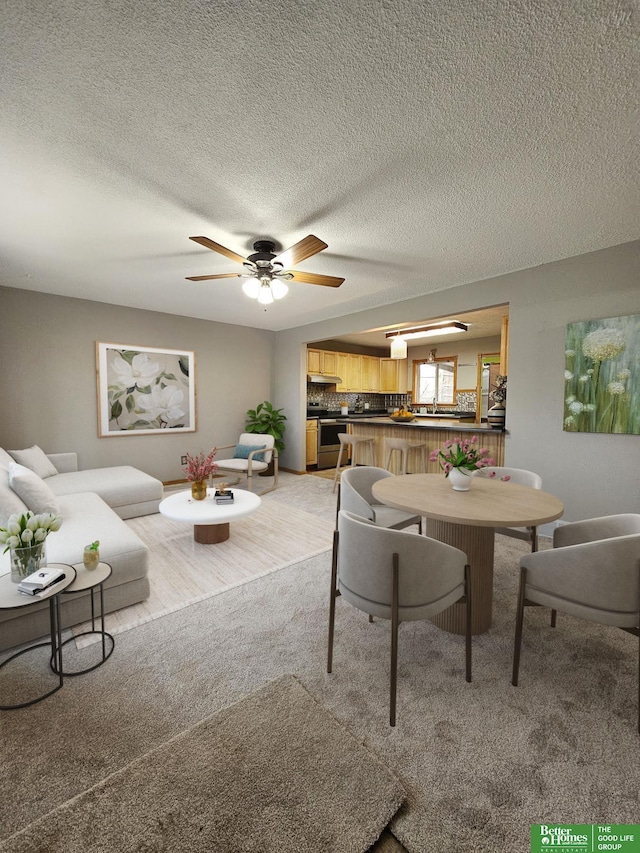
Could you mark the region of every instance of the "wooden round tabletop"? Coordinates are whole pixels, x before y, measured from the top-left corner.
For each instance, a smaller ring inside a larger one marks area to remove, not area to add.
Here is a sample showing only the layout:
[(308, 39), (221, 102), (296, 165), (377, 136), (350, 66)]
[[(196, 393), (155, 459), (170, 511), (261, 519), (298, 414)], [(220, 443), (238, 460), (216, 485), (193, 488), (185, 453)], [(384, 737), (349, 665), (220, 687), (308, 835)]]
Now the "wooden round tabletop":
[(409, 474), (385, 478), (376, 482), (372, 490), (374, 497), (386, 505), (437, 520), (459, 524), (483, 527), (508, 527), (537, 526), (558, 519), (564, 512), (563, 502), (551, 494), (509, 481), (496, 480), (485, 477), (473, 477), (469, 491), (454, 491), (447, 477), (442, 474)]

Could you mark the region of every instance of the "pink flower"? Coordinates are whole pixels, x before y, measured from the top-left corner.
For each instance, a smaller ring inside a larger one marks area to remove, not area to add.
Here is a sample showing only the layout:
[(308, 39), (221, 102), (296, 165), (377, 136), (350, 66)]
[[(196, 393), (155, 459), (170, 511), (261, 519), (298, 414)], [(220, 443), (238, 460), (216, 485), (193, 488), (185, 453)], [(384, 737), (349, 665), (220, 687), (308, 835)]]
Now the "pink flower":
[(509, 481), (511, 478), (511, 476), (510, 475), (506, 475), (502, 477), (501, 480), (507, 482), (505, 481)]
[[(479, 459), (476, 463), (476, 467), (479, 468), (485, 467), (484, 465), (484, 461)], [(491, 478), (495, 477), (495, 472), (491, 472), (487, 475)]]
[(476, 443), (478, 442), (478, 438), (477, 436), (473, 436), (471, 439), (471, 443)]
[(447, 474), (451, 471), (451, 470), (453, 466), (448, 462), (443, 463), (443, 469), (446, 475)]
[(443, 445), (447, 448), (451, 447), (453, 443), (454, 442), (450, 440), (446, 440)]

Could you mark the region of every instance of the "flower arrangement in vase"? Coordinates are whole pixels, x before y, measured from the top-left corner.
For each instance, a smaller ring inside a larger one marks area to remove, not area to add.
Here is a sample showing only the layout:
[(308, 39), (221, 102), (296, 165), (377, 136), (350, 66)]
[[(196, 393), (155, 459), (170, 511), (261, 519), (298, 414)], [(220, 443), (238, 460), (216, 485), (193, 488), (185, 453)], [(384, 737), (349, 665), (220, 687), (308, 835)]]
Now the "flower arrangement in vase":
[(18, 584), (24, 578), (46, 565), (45, 541), (49, 533), (59, 530), (63, 519), (51, 513), (36, 514), (28, 511), (22, 515), (15, 514), (10, 516), (5, 527), (0, 529), (0, 544), (6, 545), (5, 552), (10, 549), (11, 573), (11, 581)]
[(186, 463), (183, 468), (187, 481), (191, 482), (191, 487), (192, 497), (196, 500), (203, 500), (206, 496), (207, 480), (217, 472), (217, 465), (215, 461), (215, 456), (218, 449), (214, 447), (206, 456), (203, 451), (196, 455), (185, 454)]
[(507, 375), (498, 375), (496, 378), (496, 387), (491, 391), (489, 395), (494, 402), (494, 406), (489, 409), (487, 413), (487, 420), (492, 428), (500, 429), (504, 428), (506, 411), (505, 408), (507, 379)]
[(443, 449), (437, 449), (431, 452), (429, 459), (432, 462), (438, 462), (446, 477), (450, 478), (453, 489), (457, 491), (465, 491), (469, 489), (469, 485), (474, 472), (482, 468), (495, 465), (495, 461), (488, 455), (489, 451), (484, 448), (475, 447), (478, 441), (477, 436), (473, 436), (470, 440), (459, 438), (445, 441)]

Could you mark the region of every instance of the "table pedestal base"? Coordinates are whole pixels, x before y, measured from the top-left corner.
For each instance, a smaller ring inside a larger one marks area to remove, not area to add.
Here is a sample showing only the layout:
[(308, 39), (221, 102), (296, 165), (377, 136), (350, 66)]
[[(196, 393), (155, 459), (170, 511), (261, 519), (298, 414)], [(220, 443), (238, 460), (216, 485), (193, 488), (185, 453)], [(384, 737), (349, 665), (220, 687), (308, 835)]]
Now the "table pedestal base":
[[(472, 605), (472, 634), (476, 635), (488, 631), (491, 626), (492, 612), (494, 544), (494, 527), (469, 526), (436, 520), (427, 519), (427, 535), (461, 550), (467, 555), (471, 567)], [(439, 627), (452, 633), (465, 635), (465, 604), (454, 604), (430, 620)]]
[(230, 532), (229, 523), (220, 523), (222, 524), (194, 525), (194, 540), (201, 544), (219, 544), (229, 539)]

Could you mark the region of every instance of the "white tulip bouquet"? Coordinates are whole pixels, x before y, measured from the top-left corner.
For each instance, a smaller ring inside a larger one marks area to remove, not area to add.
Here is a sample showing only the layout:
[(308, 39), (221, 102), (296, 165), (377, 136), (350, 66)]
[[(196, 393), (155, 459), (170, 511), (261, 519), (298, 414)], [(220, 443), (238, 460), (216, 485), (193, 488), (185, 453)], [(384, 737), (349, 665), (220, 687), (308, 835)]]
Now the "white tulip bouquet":
[(22, 515), (15, 514), (10, 516), (5, 527), (0, 527), (0, 543), (5, 545), (5, 551), (12, 549), (12, 578), (15, 582), (17, 577), (25, 577), (38, 569), (44, 555), (44, 543), (50, 532), (54, 532), (60, 529), (63, 519), (51, 513), (35, 514), (28, 511)]

